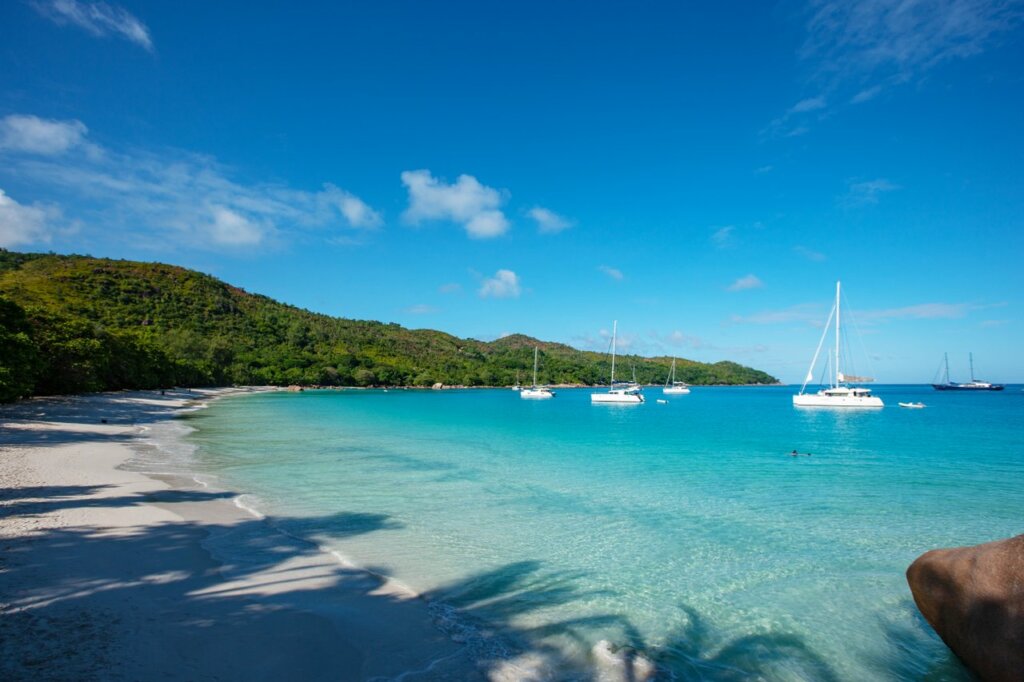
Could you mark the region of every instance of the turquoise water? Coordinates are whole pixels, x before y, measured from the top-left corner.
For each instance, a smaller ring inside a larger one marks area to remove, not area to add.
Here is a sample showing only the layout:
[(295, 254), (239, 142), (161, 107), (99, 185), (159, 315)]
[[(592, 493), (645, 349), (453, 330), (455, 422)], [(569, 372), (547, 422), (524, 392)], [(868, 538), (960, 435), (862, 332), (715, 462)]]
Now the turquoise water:
[[(633, 406), (590, 405), (589, 390), (563, 390), (551, 401), (527, 401), (510, 390), (434, 391), (322, 391), (262, 394), (222, 400), (188, 417), (198, 449), (190, 467), (245, 495), (243, 502), (359, 564), (386, 574), (459, 610), (469, 628), (487, 628), (506, 636), (512, 648), (558, 651), (568, 664), (584, 662), (592, 644), (602, 639), (636, 647), (681, 679), (967, 679), (967, 675), (917, 614), (903, 576), (910, 561), (930, 548), (983, 542), (1024, 532), (1024, 394), (1015, 386), (1000, 394), (939, 394), (926, 387), (877, 387), (888, 407), (873, 411), (796, 409), (789, 403), (793, 388), (700, 388), (659, 405), (660, 389), (647, 389), (647, 404)], [(925, 410), (899, 409), (897, 400), (923, 400)], [(812, 456), (790, 457), (793, 448)]]

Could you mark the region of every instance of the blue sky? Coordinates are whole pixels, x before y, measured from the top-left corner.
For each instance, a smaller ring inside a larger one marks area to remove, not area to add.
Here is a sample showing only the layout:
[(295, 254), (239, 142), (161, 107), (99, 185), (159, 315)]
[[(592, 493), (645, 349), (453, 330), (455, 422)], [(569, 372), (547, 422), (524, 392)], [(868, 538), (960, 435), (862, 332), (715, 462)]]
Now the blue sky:
[(973, 350), (980, 377), (1023, 382), (1024, 257), (1024, 2), (972, 0), (746, 3), (644, 3), (640, 6), (585, 2), (507, 4), (386, 2), (304, 4), (33, 0), (0, 4), (0, 246), (170, 262), (209, 272), (234, 284), (316, 311), (490, 339), (512, 331), (602, 350), (613, 319), (618, 319), (623, 343), (634, 352), (707, 360), (732, 359), (798, 382), (815, 348), (836, 280), (841, 278), (860, 330), (858, 370), (885, 382), (930, 382), (945, 350), (951, 353), (955, 378), (966, 375), (966, 353)]

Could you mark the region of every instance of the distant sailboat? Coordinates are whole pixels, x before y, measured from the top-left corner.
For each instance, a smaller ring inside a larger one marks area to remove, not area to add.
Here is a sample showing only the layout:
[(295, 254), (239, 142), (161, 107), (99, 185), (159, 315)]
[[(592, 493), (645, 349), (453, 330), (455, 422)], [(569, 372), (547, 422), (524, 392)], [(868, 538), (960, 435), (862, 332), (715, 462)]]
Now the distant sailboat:
[(516, 391), (521, 391), (522, 389), (521, 384), (520, 386), (519, 370), (517, 370), (516, 382), (515, 383), (511, 388), (511, 390)]
[(537, 374), (538, 354), (539, 348), (535, 346), (535, 352), (533, 374), (533, 385), (529, 388), (524, 388), (520, 390), (520, 397), (526, 399), (546, 399), (554, 397), (554, 392), (546, 387), (539, 387), (537, 384)]
[(994, 384), (978, 380), (974, 378), (973, 357), (973, 353), (969, 353), (970, 369), (971, 381), (966, 383), (958, 383), (950, 381), (949, 375), (948, 354), (944, 354), (945, 376), (945, 383), (937, 384), (932, 384), (933, 388), (940, 391), (1000, 391), (1004, 390), (1004, 386), (999, 384)]
[(670, 374), (663, 389), (663, 394), (670, 394), (674, 395), (689, 394), (690, 390), (689, 386), (685, 383), (676, 381), (676, 358), (673, 358)]
[(605, 392), (591, 394), (591, 403), (639, 404), (644, 402), (644, 398), (641, 392), (641, 388), (635, 383), (617, 387), (615, 383), (615, 368), (617, 320), (613, 324), (613, 332), (611, 348), (612, 363), (609, 390)]
[[(840, 337), (840, 282), (837, 282), (835, 303), (830, 314), (807, 375), (799, 393), (791, 398), (795, 407), (883, 407), (884, 403), (880, 398), (872, 395), (870, 389), (844, 385), (847, 381), (855, 379), (859, 381), (871, 380), (859, 377), (846, 377), (841, 370)], [(834, 377), (830, 377), (830, 386), (811, 394), (805, 392), (808, 383), (813, 380), (813, 372), (832, 321), (835, 316), (835, 337)]]

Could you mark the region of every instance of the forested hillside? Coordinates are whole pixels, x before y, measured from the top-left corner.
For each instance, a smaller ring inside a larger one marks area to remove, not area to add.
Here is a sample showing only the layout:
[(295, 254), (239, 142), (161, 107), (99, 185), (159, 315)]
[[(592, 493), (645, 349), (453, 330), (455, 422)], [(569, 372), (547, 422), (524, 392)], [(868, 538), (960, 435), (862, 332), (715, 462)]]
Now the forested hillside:
[[(515, 334), (489, 343), (429, 330), (411, 330), (392, 324), (335, 318), (299, 309), (231, 286), (205, 274), (163, 264), (44, 254), (23, 254), (0, 250), (0, 401), (23, 396), (132, 388), (242, 384), (357, 385), (512, 385), (518, 370), (525, 381), (531, 368), (534, 344), (541, 346), (540, 382), (594, 384), (608, 381), (609, 357)], [(680, 360), (676, 378), (695, 384), (776, 383), (772, 376), (728, 361), (711, 364)], [(634, 366), (640, 382), (663, 382), (671, 359), (621, 356), (620, 367)]]

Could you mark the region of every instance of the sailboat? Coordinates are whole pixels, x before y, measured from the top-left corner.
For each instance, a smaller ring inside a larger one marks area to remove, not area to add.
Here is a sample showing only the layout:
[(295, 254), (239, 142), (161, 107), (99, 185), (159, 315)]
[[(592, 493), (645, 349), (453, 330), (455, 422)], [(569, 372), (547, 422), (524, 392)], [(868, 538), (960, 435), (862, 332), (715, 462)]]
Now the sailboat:
[(1000, 391), (1004, 390), (1004, 386), (999, 384), (993, 384), (975, 379), (973, 365), (973, 353), (969, 353), (971, 381), (966, 383), (958, 383), (950, 381), (949, 377), (948, 354), (944, 354), (945, 372), (945, 383), (939, 384), (932, 384), (933, 388), (940, 391)]
[(537, 374), (538, 352), (539, 348), (535, 345), (535, 352), (533, 374), (533, 385), (529, 388), (524, 388), (520, 390), (520, 397), (526, 399), (545, 399), (554, 397), (554, 392), (546, 387), (539, 387), (537, 384)]
[[(870, 389), (845, 385), (848, 380), (866, 380), (859, 377), (846, 377), (841, 370), (840, 337), (840, 282), (836, 283), (836, 300), (824, 329), (809, 370), (799, 394), (792, 396), (793, 406), (808, 407), (871, 407), (883, 407), (885, 403), (878, 397), (872, 395)], [(834, 315), (835, 321), (835, 341), (834, 376), (830, 377), (830, 386), (811, 394), (805, 392), (808, 383), (813, 380), (813, 372)]]
[(521, 385), (520, 384), (519, 374), (519, 370), (517, 370), (516, 382), (515, 383), (511, 388), (511, 390), (516, 391), (521, 391), (522, 389)]
[(634, 383), (616, 386), (615, 381), (615, 364), (616, 350), (617, 320), (613, 324), (613, 332), (611, 348), (612, 363), (611, 368), (611, 378), (608, 392), (591, 393), (591, 403), (639, 404), (644, 402), (640, 386)]
[(673, 358), (670, 374), (663, 389), (663, 394), (668, 394), (677, 395), (690, 393), (690, 388), (686, 383), (676, 381), (675, 377), (676, 365), (676, 358)]

